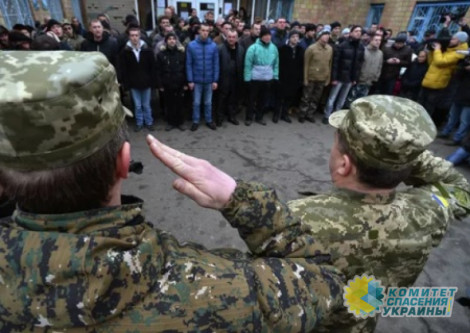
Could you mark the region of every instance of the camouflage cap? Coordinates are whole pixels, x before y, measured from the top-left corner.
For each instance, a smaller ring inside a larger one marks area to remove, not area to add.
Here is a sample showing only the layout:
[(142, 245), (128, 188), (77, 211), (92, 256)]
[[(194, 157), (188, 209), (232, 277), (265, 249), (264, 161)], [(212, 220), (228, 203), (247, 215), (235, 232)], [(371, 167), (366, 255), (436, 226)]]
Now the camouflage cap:
[(66, 166), (89, 156), (100, 149), (114, 137), (124, 120), (126, 114), (131, 115), (130, 111), (122, 106), (114, 68), (102, 53), (96, 52), (88, 53), (64, 51), (38, 52), (20, 51), (0, 52), (0, 166), (21, 170), (41, 170)]
[(419, 104), (408, 99), (393, 96), (377, 95), (371, 95), (357, 100), (352, 103), (349, 110), (337, 111), (330, 116), (329, 123), (340, 130), (356, 158), (372, 166), (389, 170), (400, 170), (407, 166), (419, 156), (434, 139), (436, 135), (436, 127), (425, 109)]

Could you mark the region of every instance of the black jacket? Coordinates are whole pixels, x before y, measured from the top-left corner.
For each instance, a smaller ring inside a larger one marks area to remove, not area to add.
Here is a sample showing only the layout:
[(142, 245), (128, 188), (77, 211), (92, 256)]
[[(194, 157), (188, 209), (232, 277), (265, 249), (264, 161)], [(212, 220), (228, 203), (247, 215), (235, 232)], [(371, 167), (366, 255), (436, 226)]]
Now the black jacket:
[[(399, 49), (395, 48), (393, 44), (392, 46), (383, 48), (383, 61), (384, 61), (382, 69), (381, 79), (389, 80), (398, 78), (402, 67), (407, 67), (411, 64), (412, 58), (412, 50), (409, 46), (405, 46)], [(392, 58), (397, 58), (400, 60), (400, 64), (388, 64), (387, 60)]]
[(348, 39), (335, 47), (333, 56), (332, 73), (332, 81), (349, 82), (358, 81), (361, 67), (364, 60), (365, 49), (360, 40), (354, 40)]
[(470, 71), (465, 69), (466, 67), (470, 66), (470, 58), (468, 55), (465, 59), (459, 62), (455, 76), (457, 83), (457, 89), (454, 98), (455, 102), (468, 107), (470, 106)]
[(281, 91), (280, 91), (283, 96), (294, 96), (297, 94), (303, 83), (303, 72), (304, 54), (304, 50), (299, 44), (294, 48), (288, 45), (284, 45), (279, 48), (279, 78)]
[(185, 56), (185, 51), (183, 46), (177, 46), (173, 49), (169, 49), (165, 46), (157, 55), (157, 88), (174, 89), (182, 89), (187, 83), (186, 79)]
[[(222, 91), (226, 91), (230, 89), (230, 88), (234, 78), (233, 74), (235, 73), (237, 77), (235, 77), (237, 86), (241, 87), (243, 83), (244, 59), (245, 50), (238, 42), (236, 46), (235, 60), (234, 64), (231, 60), (231, 56), (228, 44), (225, 40), (222, 44), (218, 45), (219, 53), (219, 61), (220, 67), (218, 89)], [(231, 66), (234, 65), (235, 67)]]
[(407, 69), (403, 76), (402, 83), (403, 88), (420, 88), (423, 79), (427, 71), (429, 66), (428, 66), (427, 62), (419, 63), (416, 58)]
[(103, 53), (107, 57), (108, 61), (116, 67), (116, 62), (118, 51), (118, 47), (116, 39), (108, 34), (107, 32), (103, 32), (103, 36), (100, 42), (95, 41), (91, 32), (88, 32), (85, 37), (85, 41), (81, 45), (81, 51), (89, 51), (87, 52), (97, 51)]
[(124, 90), (131, 89), (144, 89), (156, 87), (156, 66), (152, 50), (144, 43), (141, 48), (138, 62), (136, 57), (131, 47), (127, 45), (121, 52), (119, 56), (119, 61), (118, 63), (120, 80)]

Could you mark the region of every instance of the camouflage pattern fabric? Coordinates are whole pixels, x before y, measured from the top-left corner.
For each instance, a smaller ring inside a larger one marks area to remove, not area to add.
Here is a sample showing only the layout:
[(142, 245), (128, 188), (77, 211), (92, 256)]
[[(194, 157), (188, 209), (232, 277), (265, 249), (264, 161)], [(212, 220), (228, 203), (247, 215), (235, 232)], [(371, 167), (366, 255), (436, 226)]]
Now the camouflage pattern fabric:
[(408, 99), (385, 95), (372, 95), (358, 99), (352, 103), (349, 110), (343, 110), (333, 113), (329, 119), (330, 124), (341, 131), (355, 156), (361, 161), (367, 165), (388, 170), (398, 170), (407, 167), (418, 157), (435, 138), (437, 132), (434, 123), (425, 109), (419, 104)]
[[(425, 151), (414, 161), (412, 174), (406, 183), (412, 186), (402, 191), (396, 191), (389, 195), (378, 195), (366, 194), (336, 187), (329, 193), (292, 201), (287, 204), (296, 216), (300, 217), (302, 221), (312, 227), (315, 239), (330, 251), (334, 265), (345, 273), (347, 279), (352, 279), (355, 275), (372, 274), (386, 286), (411, 286), (423, 268), (431, 249), (439, 244), (453, 218), (465, 217), (470, 211), (470, 187), (464, 176), (457, 172), (450, 163)], [(343, 310), (344, 315), (338, 314), (321, 324), (327, 327), (334, 327), (338, 332), (342, 322), (346, 328), (357, 320)], [(357, 321), (358, 326), (344, 331), (373, 331), (375, 324), (373, 319)]]
[(66, 166), (92, 155), (112, 139), (124, 120), (126, 114), (132, 114), (121, 105), (115, 70), (103, 54), (96, 52), (88, 53), (64, 51), (33, 52), (25, 51), (6, 51), (0, 53), (0, 166), (21, 170), (41, 170)]
[(142, 203), (134, 201), (120, 206), (69, 214), (37, 215), (16, 210), (11, 219), (0, 222), (0, 332), (48, 331), (68, 332), (308, 332), (333, 312), (342, 307), (343, 280), (337, 269), (328, 265), (330, 258), (314, 240), (310, 229), (291, 214), (286, 205), (279, 201), (275, 192), (259, 184), (239, 182), (229, 204), (221, 211), (246, 242), (252, 254), (226, 249), (209, 251), (197, 244), (180, 244), (169, 234), (152, 228), (141, 215)]

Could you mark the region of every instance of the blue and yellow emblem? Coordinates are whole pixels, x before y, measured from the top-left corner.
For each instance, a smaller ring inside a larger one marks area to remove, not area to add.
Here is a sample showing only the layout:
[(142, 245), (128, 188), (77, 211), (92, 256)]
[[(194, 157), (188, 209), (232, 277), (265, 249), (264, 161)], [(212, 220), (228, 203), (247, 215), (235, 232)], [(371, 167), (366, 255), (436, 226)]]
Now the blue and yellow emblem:
[(344, 305), (348, 308), (348, 312), (353, 314), (359, 318), (365, 318), (372, 316), (381, 311), (381, 307), (383, 304), (384, 290), (379, 280), (375, 280), (375, 276), (370, 276), (363, 274), (361, 277), (357, 276), (352, 280), (348, 280), (348, 285), (344, 287), (344, 295), (343, 293)]

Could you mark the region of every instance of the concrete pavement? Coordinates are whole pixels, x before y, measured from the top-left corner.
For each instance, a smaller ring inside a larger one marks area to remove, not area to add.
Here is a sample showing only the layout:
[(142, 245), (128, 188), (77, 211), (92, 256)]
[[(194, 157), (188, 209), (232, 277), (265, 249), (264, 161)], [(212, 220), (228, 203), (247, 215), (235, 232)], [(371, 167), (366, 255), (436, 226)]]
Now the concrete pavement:
[[(267, 127), (254, 123), (249, 127), (242, 124), (238, 126), (226, 123), (214, 132), (202, 124), (196, 132), (173, 130), (165, 133), (162, 121), (157, 118), (155, 136), (165, 143), (186, 153), (208, 160), (213, 164), (233, 176), (247, 180), (259, 181), (275, 188), (282, 199), (289, 200), (301, 197), (300, 192), (312, 192), (317, 193), (329, 189), (331, 185), (328, 167), (329, 149), (333, 140), (334, 130), (329, 126), (321, 124), (319, 116), (316, 124), (307, 123), (300, 124), (295, 118), (291, 125), (282, 121), (276, 125), (267, 117)], [(144, 171), (142, 175), (132, 174), (124, 184), (123, 193), (137, 195), (145, 200), (145, 214), (156, 227), (171, 233), (181, 241), (191, 241), (200, 243), (209, 248), (230, 247), (246, 250), (246, 247), (237, 234), (218, 212), (202, 208), (173, 190), (170, 185), (176, 177), (152, 157), (145, 143), (146, 130), (135, 134), (130, 127), (133, 159), (143, 161)], [(432, 251), (424, 270), (416, 282), (415, 286), (457, 286), (459, 289), (457, 297), (462, 296), (466, 288), (470, 288), (470, 219), (453, 223), (440, 246)], [(381, 318), (375, 332), (470, 332), (470, 309), (454, 303), (452, 318)], [(438, 141), (430, 147), (438, 156), (444, 156), (453, 151), (456, 147), (448, 147)], [(459, 169), (469, 178), (470, 168)]]

